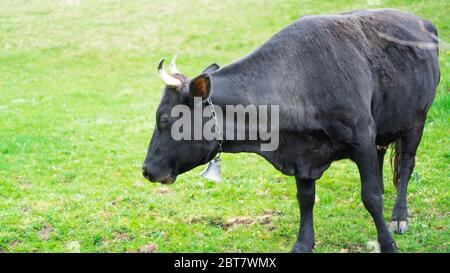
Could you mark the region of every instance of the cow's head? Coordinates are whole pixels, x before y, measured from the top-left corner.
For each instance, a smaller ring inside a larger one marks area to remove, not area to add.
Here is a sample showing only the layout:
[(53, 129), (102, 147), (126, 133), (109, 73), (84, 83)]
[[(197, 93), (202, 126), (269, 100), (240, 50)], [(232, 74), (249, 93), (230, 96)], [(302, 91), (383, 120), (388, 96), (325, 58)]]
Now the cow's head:
[[(159, 62), (158, 69), (159, 76), (165, 84), (164, 94), (156, 112), (156, 125), (150, 143), (143, 167), (143, 176), (147, 179), (153, 182), (160, 182), (164, 184), (169, 184), (173, 183), (178, 175), (194, 168), (209, 161), (214, 157), (218, 150), (218, 145), (217, 141), (197, 140), (176, 140), (172, 137), (171, 130), (173, 124), (177, 118), (171, 117), (172, 108), (178, 105), (185, 105), (192, 108), (193, 106), (194, 97), (201, 97), (205, 99), (209, 96), (210, 86), (210, 80), (209, 73), (219, 69), (219, 65), (213, 64), (207, 67), (200, 76), (190, 80), (177, 70), (174, 57), (170, 64), (170, 73), (166, 72), (163, 66), (164, 58)], [(191, 132), (194, 132), (192, 124)], [(192, 116), (190, 120), (194, 120)]]

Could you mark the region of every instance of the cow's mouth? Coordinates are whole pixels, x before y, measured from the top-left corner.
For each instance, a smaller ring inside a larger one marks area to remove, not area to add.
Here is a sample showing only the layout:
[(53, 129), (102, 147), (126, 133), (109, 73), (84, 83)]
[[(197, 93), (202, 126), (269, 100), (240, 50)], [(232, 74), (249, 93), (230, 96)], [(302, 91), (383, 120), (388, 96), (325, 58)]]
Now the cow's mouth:
[(157, 182), (159, 183), (168, 185), (169, 184), (173, 184), (176, 180), (177, 176), (173, 176), (171, 175), (169, 176), (157, 178), (145, 176), (144, 177), (151, 182), (155, 183)]
[(160, 182), (162, 184), (173, 184), (176, 180), (176, 176), (171, 176), (164, 178), (157, 181)]
[(173, 184), (175, 181), (177, 177), (177, 175), (170, 174), (166, 176), (160, 176), (160, 177), (147, 173), (149, 172), (144, 171), (143, 174), (144, 178), (151, 182), (155, 183), (158, 182), (162, 184)]

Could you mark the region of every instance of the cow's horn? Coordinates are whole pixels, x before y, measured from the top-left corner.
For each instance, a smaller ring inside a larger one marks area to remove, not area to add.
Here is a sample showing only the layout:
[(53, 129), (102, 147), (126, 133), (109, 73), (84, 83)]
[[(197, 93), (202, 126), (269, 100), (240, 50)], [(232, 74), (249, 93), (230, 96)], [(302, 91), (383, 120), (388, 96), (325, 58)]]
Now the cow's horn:
[(175, 55), (172, 59), (170, 63), (170, 73), (173, 74), (175, 73), (179, 74), (183, 74), (177, 69), (176, 64), (176, 60), (177, 56)]
[(176, 87), (178, 87), (182, 85), (182, 81), (168, 74), (165, 70), (163, 66), (164, 60), (164, 58), (160, 60), (158, 66), (158, 72), (161, 79), (167, 86)]

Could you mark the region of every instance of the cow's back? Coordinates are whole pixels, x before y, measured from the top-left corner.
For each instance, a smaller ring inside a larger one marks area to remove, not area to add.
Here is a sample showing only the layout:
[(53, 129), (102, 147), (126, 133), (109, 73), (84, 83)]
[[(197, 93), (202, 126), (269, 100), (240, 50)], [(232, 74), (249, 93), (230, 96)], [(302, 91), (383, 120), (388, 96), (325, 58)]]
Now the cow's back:
[[(297, 77), (300, 88), (298, 95), (288, 94), (286, 104), (302, 102), (301, 107), (308, 107), (307, 111), (303, 113), (302, 123), (328, 125), (333, 131), (337, 123), (349, 128), (365, 119), (367, 115), (371, 115), (377, 126), (377, 143), (387, 144), (395, 140), (419, 122), (422, 122), (434, 98), (439, 80), (438, 47), (424, 48), (422, 47), (436, 44), (433, 35), (437, 35), (436, 29), (431, 23), (412, 14), (393, 10), (364, 10), (339, 15), (319, 16), (306, 16), (296, 22), (275, 38), (273, 42), (288, 44), (289, 48), (283, 51), (293, 56), (292, 61), (299, 67)], [(337, 137), (347, 138), (346, 130), (337, 130), (330, 134), (343, 134)], [(289, 53), (295, 41), (298, 47)], [(288, 70), (295, 71), (291, 66)], [(284, 82), (291, 83), (286, 78)]]
[[(323, 129), (327, 135), (340, 142), (352, 141), (355, 125), (367, 123), (368, 118), (375, 121), (379, 138), (394, 141), (397, 136), (412, 126), (420, 118), (424, 116), (434, 97), (439, 75), (437, 49), (431, 50), (397, 44), (380, 36), (380, 33), (407, 41), (433, 42), (430, 31), (435, 33), (435, 29), (430, 23), (411, 14), (392, 10), (369, 10), (352, 12), (339, 15), (310, 15), (304, 16), (275, 35), (255, 51), (243, 58), (226, 66), (212, 74), (216, 85), (228, 90), (240, 90), (234, 95), (240, 100), (263, 105), (271, 104), (284, 105), (280, 110), (280, 131), (303, 133)], [(424, 23), (426, 31), (422, 31), (420, 22)]]

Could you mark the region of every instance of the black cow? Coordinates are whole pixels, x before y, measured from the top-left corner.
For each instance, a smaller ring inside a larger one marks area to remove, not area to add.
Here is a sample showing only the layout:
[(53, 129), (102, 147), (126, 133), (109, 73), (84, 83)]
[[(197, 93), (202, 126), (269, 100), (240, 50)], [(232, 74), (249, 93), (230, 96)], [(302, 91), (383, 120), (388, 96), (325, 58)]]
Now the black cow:
[(411, 14), (394, 10), (364, 10), (337, 15), (315, 16), (304, 16), (278, 33), (263, 45), (247, 56), (221, 68), (214, 64), (210, 66), (199, 76), (190, 80), (176, 70), (173, 64), (171, 74), (165, 73), (160, 62), (159, 70), (166, 85), (164, 94), (156, 114), (157, 125), (153, 134), (143, 168), (143, 174), (147, 179), (164, 183), (173, 183), (178, 175), (211, 160), (219, 151), (219, 140), (176, 141), (171, 138), (170, 125), (176, 120), (170, 116), (171, 107), (178, 104), (192, 105), (193, 96), (210, 98), (215, 105), (225, 110), (225, 105), (280, 105), (280, 141), (278, 150), (270, 152), (260, 151), (258, 141), (223, 141), (223, 151), (232, 153), (249, 152), (260, 154), (282, 173), (296, 177), (297, 193), (301, 216), (298, 238), (292, 252), (310, 252), (314, 246), (313, 211), (315, 196), (315, 182), (334, 161), (348, 158), (355, 162), (360, 172), (362, 201), (376, 224), (381, 252), (396, 252), (397, 248), (383, 217), (382, 190), (382, 165), (386, 147), (395, 143), (395, 183), (397, 187), (397, 200), (394, 206), (390, 228), (402, 233), (406, 230), (407, 220), (406, 194), (408, 182), (414, 167), (416, 153), (423, 131), (427, 113), (434, 99), (440, 76), (438, 57), (436, 28), (428, 21)]

